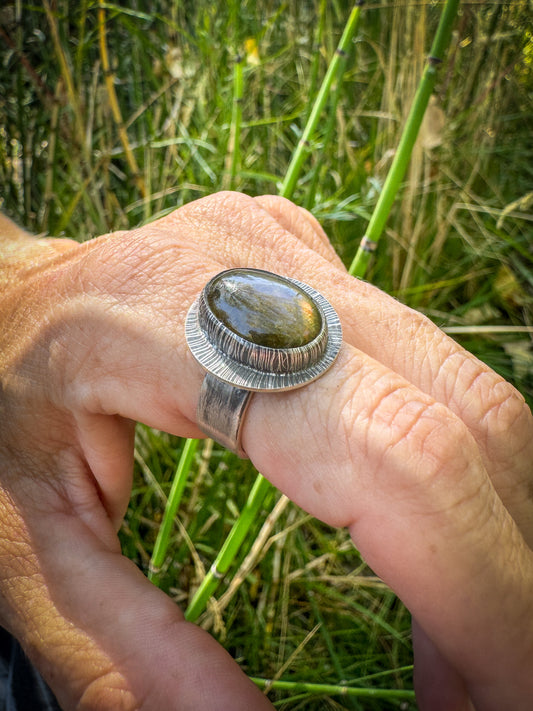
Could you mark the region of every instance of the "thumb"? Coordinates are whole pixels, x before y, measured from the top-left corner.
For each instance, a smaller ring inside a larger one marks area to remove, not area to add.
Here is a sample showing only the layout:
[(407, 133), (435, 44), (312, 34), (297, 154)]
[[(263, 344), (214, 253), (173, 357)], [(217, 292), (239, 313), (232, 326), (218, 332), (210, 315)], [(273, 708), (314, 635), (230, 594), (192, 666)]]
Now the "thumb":
[(117, 545), (109, 546), (104, 541), (109, 535), (97, 535), (82, 519), (59, 504), (51, 508), (45, 497), (39, 497), (43, 505), (39, 516), (20, 515), (15, 508), (3, 520), (11, 522), (11, 542), (4, 540), (1, 556), (5, 559), (7, 550), (17, 550), (17, 562), (10, 560), (12, 575), (1, 583), (3, 622), (18, 638), (53, 690), (63, 709), (139, 710), (234, 709), (268, 709), (272, 707), (259, 690), (252, 684), (225, 650), (203, 630), (185, 621), (179, 608), (163, 593), (151, 584), (134, 565), (120, 554)]

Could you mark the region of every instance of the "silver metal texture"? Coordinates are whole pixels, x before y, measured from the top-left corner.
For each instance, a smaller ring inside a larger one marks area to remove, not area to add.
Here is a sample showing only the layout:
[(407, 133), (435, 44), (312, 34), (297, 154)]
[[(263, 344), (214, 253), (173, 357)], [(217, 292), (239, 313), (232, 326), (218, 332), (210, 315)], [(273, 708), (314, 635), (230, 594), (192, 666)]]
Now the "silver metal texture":
[[(233, 269), (212, 277), (187, 314), (185, 330), (187, 343), (194, 357), (207, 372), (202, 385), (197, 410), (198, 426), (209, 436), (241, 457), (246, 457), (240, 441), (240, 429), (252, 392), (282, 391), (301, 387), (323, 375), (331, 367), (339, 352), (342, 341), (342, 328), (337, 314), (329, 302), (318, 292), (307, 284), (288, 277), (281, 277), (262, 270), (248, 269)], [(239, 335), (226, 326), (210, 309), (206, 296), (212, 283), (222, 275), (242, 272), (268, 279), (268, 275), (282, 281), (295, 285), (307, 295), (320, 314), (321, 324), (317, 335), (306, 344), (290, 348), (273, 348), (255, 343)]]
[(253, 391), (241, 389), (232, 386), (207, 372), (202, 383), (197, 409), (198, 424), (204, 433), (242, 458), (248, 458), (241, 445), (240, 434), (241, 425)]

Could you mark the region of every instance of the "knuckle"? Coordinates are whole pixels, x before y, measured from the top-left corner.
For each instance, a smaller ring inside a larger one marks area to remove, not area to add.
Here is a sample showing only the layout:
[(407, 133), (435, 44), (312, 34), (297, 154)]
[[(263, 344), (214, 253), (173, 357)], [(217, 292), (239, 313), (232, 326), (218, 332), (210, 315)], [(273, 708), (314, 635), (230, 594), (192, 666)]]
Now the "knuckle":
[(528, 420), (530, 412), (521, 394), (509, 383), (485, 365), (469, 354), (454, 350), (442, 360), (437, 378), (444, 381), (446, 399), (457, 413), (473, 428), (477, 427), (480, 433), (484, 430), (492, 437), (507, 432), (518, 424)]
[(444, 475), (448, 483), (463, 477), (470, 464), (472, 453), (476, 452), (474, 443), (465, 425), (446, 408), (435, 403), (424, 407), (420, 414), (410, 426), (405, 439), (412, 439), (421, 454), (423, 480), (433, 481), (440, 476)]
[(407, 418), (401, 408), (394, 421), (399, 433), (395, 442), (390, 445), (387, 454), (393, 457), (396, 475), (396, 483), (403, 501), (407, 500), (417, 513), (449, 517), (452, 512), (461, 512), (461, 529), (481, 522), (484, 497), (479, 495), (486, 478), (482, 475), (483, 471), (478, 450), (470, 433), (462, 421), (446, 408), (438, 403), (423, 403), (416, 413), (408, 412)]
[(528, 449), (533, 457), (533, 425), (531, 412), (522, 395), (509, 383), (492, 371), (479, 365), (466, 362), (461, 369), (468, 373), (460, 402), (460, 414), (468, 424), (486, 457), (494, 465), (510, 457), (522, 454)]
[(236, 191), (220, 191), (194, 201), (178, 209), (162, 220), (173, 223), (180, 220), (185, 216), (188, 218), (206, 220), (216, 223), (226, 223), (230, 217), (233, 220), (237, 219), (239, 215), (245, 215), (254, 208), (255, 203), (254, 199), (247, 195)]
[(88, 684), (76, 705), (76, 711), (138, 711), (141, 707), (128, 685), (123, 675), (112, 669), (99, 675)]
[(484, 405), (485, 411), (483, 419), (493, 435), (506, 435), (511, 431), (522, 429), (523, 425), (531, 421), (531, 413), (522, 395), (510, 384), (498, 378), (487, 387), (488, 393)]
[(353, 402), (346, 403), (344, 421), (349, 423), (346, 436), (362, 443), (367, 460), (376, 464), (372, 468), (374, 480), (388, 490), (412, 494), (422, 491), (428, 493), (438, 487), (449, 492), (451, 496), (458, 483), (464, 492), (468, 479), (467, 472), (479, 455), (474, 441), (466, 425), (446, 407), (420, 392), (398, 377), (394, 377), (389, 373), (374, 375), (367, 374), (365, 393), (369, 394), (364, 404), (356, 408)]

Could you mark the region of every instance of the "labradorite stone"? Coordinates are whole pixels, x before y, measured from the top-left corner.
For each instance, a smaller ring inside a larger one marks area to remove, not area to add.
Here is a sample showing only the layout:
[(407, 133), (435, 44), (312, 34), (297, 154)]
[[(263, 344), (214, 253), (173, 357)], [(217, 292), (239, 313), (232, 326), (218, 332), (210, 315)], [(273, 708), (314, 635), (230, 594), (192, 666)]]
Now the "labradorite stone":
[(304, 345), (312, 341), (319, 334), (322, 324), (321, 314), (310, 297), (298, 286), (280, 276), (257, 270), (242, 269), (223, 273), (214, 279), (205, 295), (208, 306), (217, 318), (234, 333), (255, 344), (272, 348), (291, 348)]

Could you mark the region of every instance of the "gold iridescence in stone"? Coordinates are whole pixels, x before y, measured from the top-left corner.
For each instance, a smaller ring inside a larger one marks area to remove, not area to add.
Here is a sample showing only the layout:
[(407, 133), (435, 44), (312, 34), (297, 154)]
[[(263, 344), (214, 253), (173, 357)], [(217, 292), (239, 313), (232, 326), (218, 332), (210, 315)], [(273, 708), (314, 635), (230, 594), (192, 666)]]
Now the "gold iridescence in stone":
[(320, 312), (310, 297), (296, 285), (282, 277), (258, 270), (240, 269), (223, 273), (213, 280), (205, 296), (210, 310), (225, 326), (238, 335), (254, 344), (278, 349), (302, 346), (314, 340), (320, 332), (322, 325), (322, 318)]

